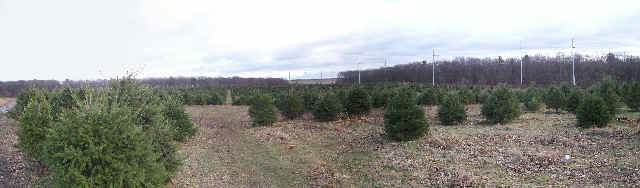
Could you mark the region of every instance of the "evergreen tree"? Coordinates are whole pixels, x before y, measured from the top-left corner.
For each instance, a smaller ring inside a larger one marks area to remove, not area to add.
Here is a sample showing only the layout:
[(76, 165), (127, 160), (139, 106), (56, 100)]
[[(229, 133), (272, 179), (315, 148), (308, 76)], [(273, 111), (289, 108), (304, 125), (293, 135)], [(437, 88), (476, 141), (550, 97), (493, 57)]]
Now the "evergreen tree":
[(519, 102), (516, 96), (507, 88), (503, 86), (500, 86), (489, 96), (487, 100), (483, 105), (481, 109), (482, 113), (489, 122), (505, 124), (519, 117), (521, 113)]
[(584, 94), (581, 90), (577, 89), (573, 89), (570, 93), (567, 100), (567, 105), (565, 106), (565, 110), (569, 111), (567, 112), (576, 113), (577, 111), (577, 109), (584, 99)]
[(441, 97), (440, 95), (442, 95), (440, 90), (436, 88), (426, 88), (420, 96), (418, 102), (419, 105), (435, 105), (439, 104), (439, 101)]
[(262, 126), (271, 125), (277, 121), (277, 116), (276, 109), (273, 103), (273, 99), (271, 97), (264, 94), (258, 94), (251, 99), (252, 104), (249, 109), (249, 114), (252, 119), (254, 126)]
[(565, 108), (565, 107), (567, 103), (567, 98), (565, 94), (561, 89), (556, 87), (552, 87), (547, 93), (545, 97), (545, 103), (549, 109), (550, 108), (555, 109), (556, 112), (559, 112), (559, 110)]
[(429, 125), (422, 108), (418, 106), (415, 100), (416, 99), (415, 92), (407, 88), (400, 88), (396, 94), (391, 98), (385, 110), (384, 118), (385, 120), (385, 132), (392, 140), (401, 141), (413, 140), (422, 136), (428, 131)]
[(282, 115), (289, 119), (294, 119), (298, 118), (302, 116), (305, 110), (305, 108), (303, 98), (292, 91), (289, 92), (289, 93), (280, 97), (276, 103), (279, 104), (275, 106), (277, 106)]
[(596, 95), (588, 95), (584, 100), (579, 106), (577, 110), (576, 116), (577, 122), (577, 126), (585, 128), (589, 128), (595, 126), (599, 127), (603, 127), (607, 125), (615, 117), (609, 111), (608, 106), (604, 100), (600, 97)]
[(451, 125), (458, 124), (464, 122), (467, 116), (465, 107), (462, 101), (461, 97), (455, 94), (452, 94), (445, 97), (443, 101), (441, 102), (439, 107), (438, 116), (441, 122), (445, 125)]
[(337, 120), (337, 116), (343, 109), (343, 108), (337, 96), (332, 93), (329, 93), (323, 97), (321, 101), (317, 104), (313, 112), (314, 118), (319, 121), (332, 121)]
[(640, 111), (640, 83), (636, 82), (637, 83), (627, 84), (628, 88), (626, 92), (625, 93), (624, 101), (627, 106), (634, 111)]
[(347, 103), (345, 104), (346, 106), (347, 113), (351, 116), (356, 116), (367, 115), (370, 113), (372, 104), (371, 99), (371, 98), (364, 89), (358, 86), (353, 88), (352, 88), (348, 94)]

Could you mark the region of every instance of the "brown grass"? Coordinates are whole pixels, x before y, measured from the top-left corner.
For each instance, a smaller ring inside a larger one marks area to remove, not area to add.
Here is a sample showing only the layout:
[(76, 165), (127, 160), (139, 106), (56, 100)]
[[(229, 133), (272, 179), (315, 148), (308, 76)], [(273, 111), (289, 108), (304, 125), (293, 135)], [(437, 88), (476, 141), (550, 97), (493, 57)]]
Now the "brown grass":
[[(585, 130), (575, 127), (575, 117), (569, 114), (537, 113), (526, 113), (514, 122), (504, 125), (490, 125), (483, 123), (479, 105), (468, 105), (469, 119), (461, 126), (441, 126), (436, 118), (437, 107), (427, 107), (426, 114), (431, 120), (430, 134), (415, 141), (401, 143), (389, 141), (384, 135), (381, 109), (377, 110), (367, 118), (358, 120), (345, 120), (327, 123), (314, 122), (307, 118), (289, 121), (281, 121), (270, 127), (251, 127), (246, 114), (246, 107), (215, 106), (203, 107), (191, 107), (190, 111), (201, 128), (197, 136), (181, 150), (186, 153), (192, 153), (182, 174), (190, 174), (196, 171), (202, 174), (217, 174), (218, 179), (204, 180), (198, 177), (191, 179), (183, 175), (185, 182), (194, 181), (193, 184), (178, 184), (188, 186), (254, 186), (258, 185), (275, 186), (320, 186), (335, 187), (366, 186), (395, 187), (440, 185), (463, 186), (496, 185), (526, 185), (530, 186), (551, 185), (636, 185), (640, 184), (639, 129), (636, 123), (614, 123), (608, 128)], [(204, 161), (210, 165), (211, 169), (201, 168), (208, 165), (190, 165), (191, 161)], [(264, 166), (273, 167), (282, 173), (266, 173), (262, 170), (275, 170)], [(206, 142), (208, 147), (193, 147)], [(564, 155), (569, 155), (570, 159), (566, 160)]]

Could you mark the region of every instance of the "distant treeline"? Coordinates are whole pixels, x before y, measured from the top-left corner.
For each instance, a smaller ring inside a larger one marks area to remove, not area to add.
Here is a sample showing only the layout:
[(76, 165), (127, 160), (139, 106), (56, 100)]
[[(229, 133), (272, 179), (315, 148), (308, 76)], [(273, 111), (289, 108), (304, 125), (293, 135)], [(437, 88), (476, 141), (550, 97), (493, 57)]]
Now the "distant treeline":
[[(436, 84), (445, 85), (495, 85), (501, 83), (520, 85), (520, 59), (514, 58), (505, 59), (501, 58), (477, 58), (461, 57), (450, 61), (437, 61), (435, 77)], [(640, 80), (640, 58), (636, 57), (617, 58), (613, 53), (603, 57), (587, 57), (579, 55), (575, 57), (576, 84), (580, 87), (588, 87), (601, 80), (607, 74), (617, 81), (625, 82)], [(534, 84), (544, 86), (565, 82), (571, 82), (572, 77), (571, 56), (561, 56), (551, 57), (539, 55), (535, 56), (526, 56), (522, 59), (523, 63), (523, 83), (527, 85)], [(411, 82), (432, 83), (432, 64), (424, 62), (413, 63), (360, 71), (361, 83), (388, 82)], [(358, 71), (339, 72), (337, 83), (358, 83)]]
[[(278, 78), (243, 78), (239, 77), (223, 78), (201, 77), (172, 77), (168, 78), (151, 78), (139, 79), (139, 82), (154, 88), (219, 88), (223, 87), (227, 88), (240, 87), (247, 87), (268, 86), (287, 85), (288, 81)], [(96, 88), (108, 86), (108, 80), (90, 80), (82, 81), (66, 80), (61, 82), (56, 80), (21, 80), (19, 81), (8, 81), (4, 82), (0, 81), (0, 96), (10, 97), (14, 97), (18, 95), (21, 90), (28, 88), (37, 88), (49, 90), (63, 87), (78, 88), (85, 87)]]

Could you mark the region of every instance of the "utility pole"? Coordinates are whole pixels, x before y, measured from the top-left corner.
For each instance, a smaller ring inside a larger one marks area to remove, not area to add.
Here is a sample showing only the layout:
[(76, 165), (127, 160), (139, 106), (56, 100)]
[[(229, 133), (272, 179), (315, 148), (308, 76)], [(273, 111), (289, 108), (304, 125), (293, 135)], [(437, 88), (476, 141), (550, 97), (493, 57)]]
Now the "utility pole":
[(361, 74), (360, 67), (360, 63), (357, 59), (357, 63), (358, 75), (358, 86), (361, 82)]
[(575, 73), (575, 47), (574, 40), (573, 37), (571, 41), (572, 55), (572, 82), (574, 87), (576, 86)]
[(435, 86), (435, 70), (436, 66), (435, 68), (436, 61), (435, 59), (437, 55), (435, 53), (435, 49), (432, 49), (432, 60), (433, 58), (432, 67), (432, 86), (436, 87)]
[(288, 75), (288, 80), (291, 81), (291, 76), (290, 71)]
[(523, 54), (522, 47), (522, 41), (520, 41), (520, 53), (521, 57), (520, 72), (520, 83), (522, 87), (523, 84), (523, 65), (524, 57), (521, 55)]

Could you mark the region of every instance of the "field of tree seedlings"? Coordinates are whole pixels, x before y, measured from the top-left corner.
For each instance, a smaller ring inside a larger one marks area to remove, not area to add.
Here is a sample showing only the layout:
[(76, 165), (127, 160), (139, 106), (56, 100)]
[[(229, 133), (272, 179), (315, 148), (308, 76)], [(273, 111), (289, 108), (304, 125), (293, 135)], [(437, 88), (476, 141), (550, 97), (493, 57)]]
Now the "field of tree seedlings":
[(99, 186), (132, 187), (292, 187), (340, 187), (363, 186), (369, 187), (474, 186), (537, 186), (560, 185), (599, 186), (640, 185), (640, 84), (621, 82), (605, 77), (588, 88), (577, 88), (567, 84), (553, 85), (546, 87), (512, 88), (505, 84), (488, 87), (459, 86), (451, 87), (433, 87), (421, 84), (389, 83), (354, 85), (312, 85), (217, 88), (150, 88), (131, 78), (112, 80), (103, 88), (62, 88), (51, 90), (34, 89), (24, 90), (15, 98), (4, 98), (1, 105), (16, 105), (12, 110), (0, 117), (0, 156), (0, 186), (89, 187)]

